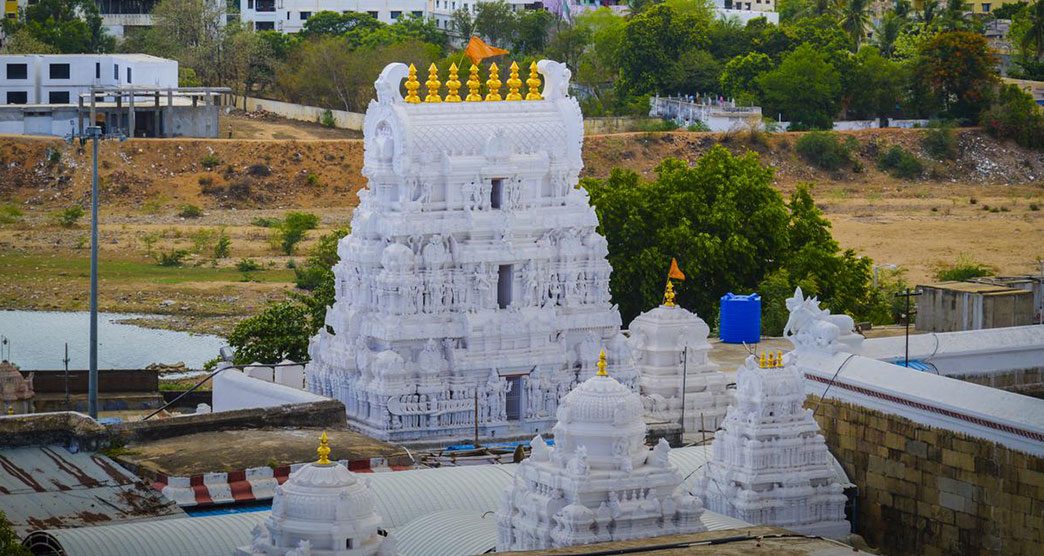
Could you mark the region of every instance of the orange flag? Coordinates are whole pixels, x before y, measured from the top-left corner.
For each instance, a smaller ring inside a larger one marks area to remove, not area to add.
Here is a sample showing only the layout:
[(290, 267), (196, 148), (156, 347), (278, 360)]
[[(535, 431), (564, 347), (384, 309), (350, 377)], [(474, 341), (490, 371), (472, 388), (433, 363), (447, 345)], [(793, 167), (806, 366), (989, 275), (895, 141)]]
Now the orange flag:
[(483, 59), (509, 53), (507, 50), (494, 47), (488, 45), (477, 36), (472, 35), (468, 44), (464, 50), (464, 54), (470, 58), (473, 64), (479, 64)]
[(685, 280), (685, 274), (681, 271), (675, 258), (672, 258), (670, 268), (668, 274), (668, 279), (675, 279), (683, 281)]

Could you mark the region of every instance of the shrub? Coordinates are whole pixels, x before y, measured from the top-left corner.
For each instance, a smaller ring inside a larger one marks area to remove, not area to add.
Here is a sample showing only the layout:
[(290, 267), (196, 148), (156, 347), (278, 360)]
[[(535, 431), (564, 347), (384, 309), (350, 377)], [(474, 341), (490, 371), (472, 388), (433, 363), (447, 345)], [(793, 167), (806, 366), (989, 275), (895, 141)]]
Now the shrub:
[(686, 128), (687, 131), (694, 132), (705, 132), (710, 131), (709, 127), (703, 122), (699, 120), (697, 120)]
[(933, 120), (921, 140), (922, 146), (929, 155), (938, 159), (944, 159), (951, 160), (956, 158), (958, 153), (957, 139), (952, 122), (946, 121), (939, 121)]
[(331, 128), (335, 127), (336, 121), (333, 115), (331, 110), (327, 109), (323, 111), (320, 119), (320, 123), (323, 127)]
[(1024, 92), (1015, 85), (1005, 85), (1001, 89), (996, 102), (989, 108), (983, 112), (980, 119), (982, 125), (990, 134), (1001, 138), (1012, 139), (1019, 145), (1030, 148), (1044, 148), (1044, 116), (1030, 95)]
[(216, 231), (212, 229), (202, 228), (190, 234), (190, 238), (193, 243), (192, 253), (199, 254), (208, 250), (216, 235)]
[(236, 266), (237, 270), (244, 273), (256, 271), (261, 269), (261, 265), (255, 261), (251, 259), (241, 259)]
[(182, 205), (182, 206), (177, 214), (179, 217), (186, 218), (198, 218), (203, 215), (203, 211), (198, 207), (194, 205), (188, 204)]
[(319, 220), (318, 216), (312, 213), (300, 212), (288, 212), (279, 226), (274, 237), (278, 242), (283, 252), (287, 255), (292, 255), (297, 244), (305, 238), (308, 230), (314, 229), (318, 226)]
[(992, 275), (995, 271), (992, 267), (976, 261), (965, 255), (960, 255), (956, 262), (950, 265), (940, 266), (936, 273), (936, 278), (941, 281), (961, 281), (973, 278)]
[(185, 258), (189, 253), (188, 251), (180, 249), (173, 249), (168, 252), (161, 252), (159, 256), (158, 265), (165, 267), (173, 267), (180, 266)]
[(200, 162), (201, 165), (204, 169), (211, 170), (215, 168), (221, 164), (221, 160), (214, 153), (210, 153), (203, 157)]
[(830, 131), (815, 131), (807, 133), (798, 139), (796, 143), (796, 151), (808, 162), (820, 168), (827, 170), (836, 170), (851, 162), (851, 156), (852, 146), (850, 142), (842, 142), (838, 134)]
[(333, 274), (331, 269), (338, 261), (337, 247), (340, 239), (346, 236), (350, 230), (346, 228), (340, 228), (320, 236), (310, 255), (305, 263), (294, 269), (296, 286), (301, 289), (312, 291), (320, 287), (326, 282), (333, 283)]
[(22, 218), (23, 214), (19, 207), (11, 203), (6, 203), (0, 206), (0, 224), (8, 224), (16, 222)]
[(878, 160), (878, 164), (881, 169), (888, 172), (895, 177), (906, 179), (912, 179), (920, 176), (924, 169), (923, 165), (918, 158), (898, 145), (892, 145)]
[(210, 176), (201, 176), (198, 180), (199, 185), (204, 187), (208, 187), (214, 184), (214, 179)]
[(270, 228), (279, 226), (281, 221), (277, 218), (263, 217), (258, 217), (252, 220), (252, 224), (256, 226), (266, 228)]
[(246, 173), (251, 176), (256, 177), (266, 177), (270, 176), (272, 172), (270, 167), (266, 165), (262, 164), (253, 164), (246, 169)]
[(308, 186), (318, 187), (320, 185), (320, 181), (317, 175), (311, 172), (309, 172), (306, 179)]
[(1032, 211), (1038, 211), (1040, 210), (1040, 206), (1036, 203), (1030, 203), (1029, 206), (1029, 210)]
[(213, 257), (216, 259), (228, 258), (230, 256), (231, 248), (231, 240), (224, 228), (220, 228), (218, 232), (213, 251)]
[(636, 125), (636, 131), (647, 132), (665, 132), (677, 130), (679, 126), (677, 123), (672, 120), (652, 119), (640, 120)]
[(85, 213), (84, 209), (78, 205), (73, 205), (54, 214), (54, 216), (58, 223), (63, 227), (69, 228), (75, 226), (79, 220)]
[(47, 161), (51, 166), (56, 165), (61, 162), (61, 152), (55, 149), (48, 149), (46, 155)]

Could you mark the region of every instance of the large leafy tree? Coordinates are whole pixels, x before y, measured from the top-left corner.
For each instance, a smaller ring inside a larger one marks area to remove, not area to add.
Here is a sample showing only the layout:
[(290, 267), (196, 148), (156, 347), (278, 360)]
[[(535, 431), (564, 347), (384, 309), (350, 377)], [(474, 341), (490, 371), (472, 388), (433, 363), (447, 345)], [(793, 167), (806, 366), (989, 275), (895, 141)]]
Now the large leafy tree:
[(774, 65), (771, 59), (765, 54), (758, 52), (752, 52), (742, 56), (738, 56), (727, 62), (720, 77), (720, 81), (723, 92), (727, 95), (738, 98), (748, 98), (754, 101), (759, 101), (762, 95), (761, 87), (758, 83), (758, 77), (762, 74), (772, 70)]
[(620, 75), (619, 88), (631, 94), (679, 93), (679, 77), (685, 70), (681, 67), (683, 54), (699, 49), (703, 49), (709, 44), (708, 31), (711, 19), (708, 11), (695, 9), (680, 11), (667, 4), (657, 4), (632, 17), (625, 29), (622, 47), (620, 51)]
[(235, 351), (234, 362), (238, 364), (248, 364), (253, 362), (268, 363), (276, 363), (286, 359), (294, 361), (307, 361), (308, 340), (313, 331), (310, 325), (309, 311), (304, 305), (289, 301), (269, 305), (259, 313), (240, 321), (228, 338), (229, 344)]
[(327, 35), (338, 36), (357, 30), (375, 30), (383, 26), (382, 23), (367, 13), (355, 12), (350, 11), (343, 13), (324, 10), (312, 15), (306, 22), (300, 34), (304, 37), (310, 37), (318, 35)]
[(3, 24), (4, 31), (9, 35), (14, 35), (24, 31), (28, 36), (60, 53), (100, 53), (112, 51), (115, 46), (115, 41), (102, 26), (102, 20), (96, 4), (91, 0), (41, 0), (27, 6), (22, 19), (4, 19)]
[(840, 107), (839, 98), (841, 91), (840, 74), (821, 52), (809, 44), (803, 44), (786, 56), (778, 68), (761, 76), (757, 81), (762, 90), (767, 115), (783, 114), (795, 128), (812, 129), (829, 129)]
[(997, 61), (983, 36), (975, 33), (960, 31), (939, 33), (923, 45), (916, 60), (915, 74), (921, 87), (928, 96), (934, 111), (951, 118), (966, 119), (977, 119), (981, 111), (988, 106), (992, 89), (998, 79), (996, 68)]
[(866, 29), (870, 26), (869, 0), (848, 0), (842, 4), (841, 10), (840, 26), (850, 38), (853, 46), (853, 51), (858, 51), (866, 34)]
[(882, 56), (878, 50), (871, 46), (864, 46), (856, 56), (852, 70), (847, 75), (849, 82), (849, 90), (847, 110), (849, 117), (860, 118), (876, 117), (880, 118), (889, 116), (896, 112), (904, 83), (904, 70), (899, 64)]

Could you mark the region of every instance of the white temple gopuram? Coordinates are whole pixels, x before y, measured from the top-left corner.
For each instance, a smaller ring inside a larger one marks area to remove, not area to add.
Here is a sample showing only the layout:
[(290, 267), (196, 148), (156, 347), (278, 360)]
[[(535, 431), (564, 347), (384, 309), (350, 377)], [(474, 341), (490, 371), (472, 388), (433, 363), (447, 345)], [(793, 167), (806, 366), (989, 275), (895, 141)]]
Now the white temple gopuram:
[(263, 523), (254, 529), (251, 545), (236, 548), (235, 556), (391, 556), (395, 554), (394, 546), (380, 530), (382, 519), (376, 512), (374, 499), (366, 484), (339, 462), (329, 460), (330, 449), (325, 431), (318, 449), (319, 459), (291, 474), (286, 482), (276, 488), (271, 514)]
[[(335, 305), (326, 313), (326, 327), (311, 341), (307, 380), (309, 390), (343, 401), (351, 425), (372, 436), (394, 441), (471, 437), (476, 424), (482, 437), (517, 437), (550, 430), (560, 400), (572, 387), (595, 373), (592, 363), (605, 348), (610, 372), (628, 388), (637, 391), (637, 375), (616, 307), (610, 303), (607, 243), (595, 230), (599, 222), (584, 190), (576, 187), (581, 168), (582, 120), (578, 102), (567, 94), (571, 72), (561, 63), (545, 60), (531, 66), (524, 93), (516, 65), (502, 85), (495, 64), (489, 67), (486, 97), (480, 95), (479, 69), (472, 66), (464, 97), (455, 65), (443, 89), (434, 65), (430, 70), (422, 103), (416, 71), (398, 63), (387, 65), (376, 82), (377, 99), (368, 106), (364, 126), (364, 174), (368, 180), (352, 220), (351, 233), (339, 242)], [(403, 78), (407, 95), (399, 93)]]
[[(715, 431), (724, 418), (727, 409), (733, 398), (732, 393), (726, 389), (729, 379), (708, 356), (711, 346), (707, 339), (710, 329), (703, 319), (674, 303), (673, 285), (669, 281), (663, 304), (636, 317), (629, 326), (631, 344), (640, 378), (640, 387), (646, 415), (655, 421), (683, 422), (683, 432)], [(682, 399), (686, 408), (682, 411)]]
[(704, 508), (697, 498), (683, 491), (676, 492), (683, 478), (668, 458), (671, 449), (663, 438), (651, 451), (644, 446), (646, 430), (641, 400), (637, 394), (608, 375), (604, 352), (599, 357), (597, 374), (579, 385), (562, 400), (558, 409), (558, 422), (553, 429), (555, 446), (550, 448), (539, 434), (531, 441), (531, 455), (517, 467), (512, 484), (506, 490), (498, 513), (498, 551), (530, 550), (703, 531), (706, 527), (699, 521)]
[(708, 509), (752, 523), (777, 526), (801, 533), (841, 539), (849, 534), (851, 528), (844, 515), (846, 497), (831, 468), (829, 451), (810, 410), (801, 406), (806, 396), (803, 378), (795, 365), (793, 354), (766, 357), (763, 352), (759, 362), (752, 354), (738, 370), (736, 404), (730, 407), (723, 424), (713, 440), (711, 458), (706, 464), (693, 492), (702, 499)]

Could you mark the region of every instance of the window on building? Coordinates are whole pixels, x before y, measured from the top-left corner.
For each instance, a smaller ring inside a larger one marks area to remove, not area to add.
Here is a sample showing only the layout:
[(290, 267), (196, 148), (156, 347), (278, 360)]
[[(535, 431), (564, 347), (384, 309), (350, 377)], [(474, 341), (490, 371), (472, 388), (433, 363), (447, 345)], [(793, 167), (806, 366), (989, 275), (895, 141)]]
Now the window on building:
[(304, 11), (300, 12), (300, 17), (301, 21), (306, 21), (312, 16), (312, 12), (308, 11)]
[(352, 550), (353, 546), (352, 545), (352, 539), (348, 538), (346, 541), (345, 546), (346, 550)]
[(377, 19), (379, 18), (379, 13), (376, 11), (369, 11), (366, 13), (372, 17), (372, 18)]
[(6, 65), (6, 75), (7, 79), (27, 79), (27, 64), (12, 64), (10, 63)]
[(274, 22), (255, 22), (255, 30), (259, 31), (268, 30), (274, 30), (275, 28)]
[(513, 283), (513, 265), (500, 265), (498, 276), (497, 300), (499, 308), (504, 309), (508, 308), (511, 304), (513, 295), (512, 289)]
[(402, 11), (393, 10), (390, 14), (390, 18), (393, 20), (398, 20), (401, 16)]
[(49, 64), (49, 79), (70, 79), (70, 64), (66, 63), (65, 64), (55, 63)]
[(132, 79), (132, 68), (128, 67), (126, 69), (126, 74), (127, 76), (126, 81), (129, 85), (133, 82)]
[(96, 62), (95, 75), (95, 79), (100, 79), (101, 71), (101, 66), (100, 62)]
[(991, 4), (989, 3), (983, 3), (982, 6), (982, 12), (985, 13), (989, 13), (991, 9)]
[(276, 7), (275, 0), (255, 0), (255, 11), (260, 12), (270, 13), (275, 12)]
[(26, 91), (8, 91), (6, 95), (6, 104), (27, 104), (28, 97)]
[(113, 79), (117, 81), (119, 81), (119, 65), (114, 63)]
[(68, 91), (49, 91), (48, 98), (49, 104), (69, 104), (70, 96)]
[(500, 209), (503, 198), (503, 179), (492, 179), (492, 186), (490, 190), (490, 204), (492, 209)]
[(249, 10), (253, 10), (254, 8), (254, 0), (248, 0), (247, 5), (247, 7)]
[(419, 18), (423, 15), (422, 11), (418, 11), (416, 10), (411, 12), (411, 14), (415, 17)]

